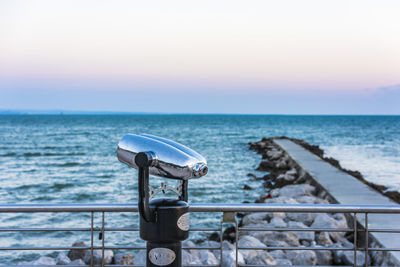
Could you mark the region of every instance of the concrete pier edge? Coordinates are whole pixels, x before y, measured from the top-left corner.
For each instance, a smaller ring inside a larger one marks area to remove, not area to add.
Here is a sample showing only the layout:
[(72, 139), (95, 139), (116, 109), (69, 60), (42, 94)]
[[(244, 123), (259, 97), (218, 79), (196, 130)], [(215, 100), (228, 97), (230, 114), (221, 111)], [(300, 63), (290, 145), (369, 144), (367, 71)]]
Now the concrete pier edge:
[[(289, 159), (297, 163), (301, 172), (306, 173), (309, 178), (311, 183), (321, 190), (325, 191), (327, 195), (333, 203), (348, 205), (355, 204), (359, 204), (372, 205), (376, 204), (385, 205), (398, 205), (397, 203), (350, 175), (340, 170), (299, 145), (288, 139), (273, 139), (274, 144), (287, 153)], [(368, 228), (391, 229), (399, 229), (400, 221), (400, 214), (381, 215), (379, 214), (368, 214)], [(400, 248), (400, 237), (399, 233), (395, 239), (391, 234), (374, 232), (369, 234), (369, 247), (396, 248)], [(386, 264), (390, 266), (400, 266), (400, 252), (390, 251), (392, 252), (369, 252), (377, 261), (379, 257), (383, 257), (381, 266)], [(357, 216), (358, 223), (359, 227), (365, 228), (365, 220), (364, 216)]]

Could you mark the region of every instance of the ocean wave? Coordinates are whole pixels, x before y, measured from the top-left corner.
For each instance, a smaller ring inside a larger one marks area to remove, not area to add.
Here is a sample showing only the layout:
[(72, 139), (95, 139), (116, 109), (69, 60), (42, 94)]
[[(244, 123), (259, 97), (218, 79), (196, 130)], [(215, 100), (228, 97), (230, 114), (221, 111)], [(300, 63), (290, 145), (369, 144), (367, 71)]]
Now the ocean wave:
[(80, 152), (73, 152), (71, 153), (45, 153), (41, 155), (46, 156), (50, 156), (48, 157), (55, 156), (82, 156), (86, 155), (86, 153)]
[(22, 154), (24, 155), (22, 156), (27, 157), (38, 157), (42, 155), (40, 152), (27, 152)]
[(50, 189), (54, 189), (59, 190), (67, 188), (70, 188), (76, 186), (76, 184), (68, 183), (56, 183), (52, 184), (49, 188)]
[(9, 153), (1, 154), (0, 157), (13, 157), (17, 155), (17, 153), (13, 152), (7, 152)]
[(55, 164), (51, 166), (62, 167), (69, 167), (84, 166), (89, 166), (90, 164), (91, 163), (87, 163), (73, 162), (65, 162), (67, 163)]

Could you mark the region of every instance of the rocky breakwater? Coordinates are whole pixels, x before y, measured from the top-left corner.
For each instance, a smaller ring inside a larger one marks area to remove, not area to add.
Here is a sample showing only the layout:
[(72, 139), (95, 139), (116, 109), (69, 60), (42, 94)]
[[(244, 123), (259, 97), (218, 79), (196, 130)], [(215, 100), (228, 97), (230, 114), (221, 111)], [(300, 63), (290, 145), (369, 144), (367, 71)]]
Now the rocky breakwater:
[[(92, 253), (90, 249), (70, 249), (67, 253), (63, 252), (58, 253), (56, 257), (43, 256), (36, 260), (29, 262), (20, 262), (19, 265), (72, 265), (77, 266), (81, 265), (84, 266), (90, 265), (92, 257)], [(104, 258), (102, 250), (93, 250), (93, 264), (96, 266), (101, 266), (101, 264), (129, 265), (133, 265), (133, 255), (130, 253), (115, 253), (111, 250), (104, 250)], [(88, 247), (84, 242), (76, 242), (71, 246), (76, 247)]]
[[(353, 248), (353, 233), (339, 232), (311, 231), (250, 231), (239, 236), (239, 246), (243, 245), (256, 247), (275, 248), (270, 250), (259, 252), (251, 258), (245, 258), (245, 263), (252, 263), (255, 257), (264, 264), (295, 265), (354, 265), (354, 251), (304, 250), (300, 249), (310, 247), (319, 248)], [(263, 182), (265, 191), (256, 202), (261, 203), (300, 204), (330, 204), (329, 194), (323, 190), (312, 185), (310, 177), (305, 173), (299, 167), (287, 154), (274, 144), (270, 138), (264, 138), (260, 142), (250, 143), (250, 148), (263, 156), (257, 170), (267, 173), (261, 178), (249, 173), (250, 178)], [(348, 228), (350, 223), (342, 213), (331, 214), (321, 213), (290, 213), (276, 212), (274, 213), (256, 213), (246, 214), (242, 219), (239, 225), (244, 227), (283, 228), (300, 228), (305, 230), (309, 228), (326, 228), (333, 229)], [(365, 252), (357, 252), (357, 265), (361, 266), (365, 264)], [(298, 247), (300, 250), (284, 250), (285, 247)], [(239, 251), (245, 256), (250, 253)]]

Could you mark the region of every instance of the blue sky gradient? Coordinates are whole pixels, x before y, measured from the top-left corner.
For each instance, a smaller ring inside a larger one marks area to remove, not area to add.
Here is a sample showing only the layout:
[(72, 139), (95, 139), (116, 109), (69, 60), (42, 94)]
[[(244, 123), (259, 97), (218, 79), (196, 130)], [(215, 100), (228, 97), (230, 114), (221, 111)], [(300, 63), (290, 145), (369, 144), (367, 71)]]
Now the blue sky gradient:
[(206, 0), (199, 2), (177, 1), (127, 1), (119, 0), (110, 2), (86, 1), (52, 1), (46, 0), (30, 1), (20, 0), (16, 1), (0, 0), (0, 110), (15, 110), (19, 109), (186, 113), (307, 114), (400, 114), (400, 15), (400, 2), (396, 0), (327, 0), (296, 0), (216, 1)]

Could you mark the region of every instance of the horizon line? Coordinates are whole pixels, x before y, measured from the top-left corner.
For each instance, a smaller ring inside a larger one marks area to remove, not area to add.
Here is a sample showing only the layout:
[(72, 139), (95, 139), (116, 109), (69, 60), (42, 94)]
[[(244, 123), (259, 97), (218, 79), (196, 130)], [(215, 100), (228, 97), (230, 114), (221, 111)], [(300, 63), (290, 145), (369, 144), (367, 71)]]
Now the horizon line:
[(328, 114), (330, 113), (321, 114), (303, 113), (293, 114), (289, 113), (285, 114), (275, 113), (211, 113), (201, 113), (179, 112), (152, 112), (130, 111), (107, 111), (95, 110), (91, 111), (79, 110), (54, 110), (50, 109), (46, 110), (41, 110), (31, 109), (27, 110), (23, 109), (0, 109), (0, 115), (233, 115), (274, 116), (400, 116), (400, 114), (343, 114)]

